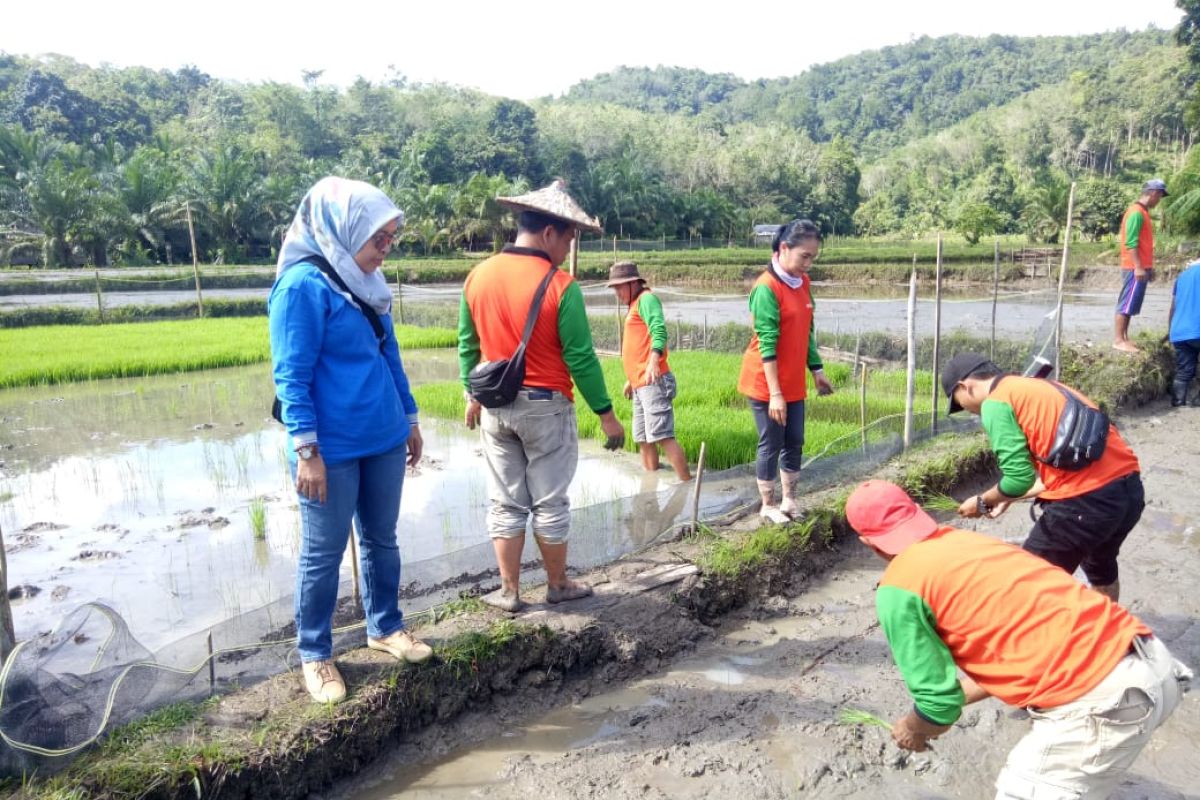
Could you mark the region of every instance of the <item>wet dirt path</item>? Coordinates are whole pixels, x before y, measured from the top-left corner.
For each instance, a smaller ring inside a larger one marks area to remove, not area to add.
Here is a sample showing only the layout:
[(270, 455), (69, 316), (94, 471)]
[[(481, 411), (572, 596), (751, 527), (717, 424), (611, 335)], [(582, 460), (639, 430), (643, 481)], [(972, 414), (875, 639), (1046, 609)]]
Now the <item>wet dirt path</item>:
[[(909, 755), (895, 748), (885, 730), (839, 724), (840, 710), (855, 707), (891, 720), (909, 708), (909, 700), (875, 620), (873, 591), (883, 563), (848, 542), (840, 565), (795, 598), (774, 597), (727, 617), (711, 638), (658, 674), (615, 687), (596, 680), (575, 686), (568, 704), (531, 711), (528, 695), (425, 733), (326, 797), (377, 800), (388, 798), (705, 798), (709, 797), (966, 798), (992, 797), (992, 782), (1008, 751), (1027, 728), (1024, 713), (992, 699), (971, 707), (931, 754)], [(1160, 402), (1121, 420), (1120, 426), (1142, 462), (1149, 506), (1122, 555), (1122, 599), (1194, 670), (1200, 666), (1200, 497), (1192, 477), (1200, 472), (1200, 409), (1173, 410)], [(1144, 752), (1113, 798), (1200, 798), (1200, 693), (1192, 693)], [(980, 530), (1021, 542), (1030, 526), (1026, 506), (1017, 506), (997, 522), (980, 523)]]

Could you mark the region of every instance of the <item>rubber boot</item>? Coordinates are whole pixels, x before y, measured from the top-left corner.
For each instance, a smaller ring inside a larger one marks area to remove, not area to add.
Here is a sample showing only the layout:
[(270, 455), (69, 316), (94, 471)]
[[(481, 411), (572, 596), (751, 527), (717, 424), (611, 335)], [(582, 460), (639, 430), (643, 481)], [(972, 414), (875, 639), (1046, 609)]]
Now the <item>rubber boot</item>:
[(781, 470), (782, 497), (779, 510), (790, 519), (795, 519), (799, 514), (798, 497), (799, 491), (800, 471), (792, 472)]
[(757, 485), (763, 502), (760, 511), (760, 517), (769, 522), (778, 524), (787, 523), (789, 519), (775, 503), (774, 481), (758, 480)]
[(1190, 384), (1190, 381), (1175, 380), (1172, 385), (1171, 396), (1171, 405), (1174, 407), (1179, 407), (1187, 404), (1187, 395)]

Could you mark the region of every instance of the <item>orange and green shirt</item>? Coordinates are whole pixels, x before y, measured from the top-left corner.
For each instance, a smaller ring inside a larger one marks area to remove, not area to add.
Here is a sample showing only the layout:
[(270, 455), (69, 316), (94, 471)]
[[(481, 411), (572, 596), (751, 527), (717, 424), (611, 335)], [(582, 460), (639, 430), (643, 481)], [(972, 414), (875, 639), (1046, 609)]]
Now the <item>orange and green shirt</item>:
[(1150, 635), (1150, 629), (1121, 606), (1076, 581), (1069, 574), (1021, 548), (983, 534), (943, 526), (926, 539), (911, 545), (890, 561), (876, 593), (877, 612), (892, 653), (920, 716), (937, 725), (951, 725), (960, 715), (965, 698), (956, 670), (960, 669), (989, 694), (1018, 707), (1054, 707), (1076, 700), (1099, 684), (1129, 651), (1134, 635)]
[(659, 366), (662, 373), (670, 372), (667, 360), (667, 329), (660, 299), (648, 289), (644, 289), (630, 306), (625, 322), (622, 343), (622, 360), (625, 376), (635, 390), (646, 385), (645, 372), (652, 352), (657, 352), (660, 356)]
[(1123, 269), (1132, 270), (1135, 266), (1133, 255), (1136, 251), (1142, 269), (1152, 269), (1154, 262), (1154, 246), (1153, 227), (1149, 212), (1140, 202), (1134, 202), (1126, 211), (1122, 220), (1120, 242), (1120, 251), (1121, 265)]
[[(1081, 496), (1140, 469), (1138, 459), (1111, 423), (1104, 453), (1099, 460), (1077, 471), (1057, 469), (1035, 459), (1034, 454), (1045, 456), (1053, 445), (1059, 417), (1067, 401), (1052, 382), (1043, 379), (1009, 375), (997, 378), (981, 408), (981, 421), (996, 457), (1001, 474), (998, 490), (1010, 497), (1021, 497), (1033, 486), (1038, 476), (1046, 488), (1038, 497), (1048, 500), (1059, 500)], [(1092, 400), (1064, 386), (1089, 406), (1096, 407)]]
[(769, 402), (770, 392), (763, 369), (763, 362), (776, 360), (781, 390), (787, 403), (805, 399), (807, 395), (806, 367), (814, 372), (823, 368), (814, 334), (814, 307), (808, 275), (804, 275), (802, 284), (794, 290), (786, 284), (768, 267), (757, 280), (751, 292), (749, 302), (753, 335), (743, 357), (737, 391), (750, 398), (764, 402)]
[(467, 375), (479, 362), (509, 359), (519, 345), (534, 294), (550, 268), (557, 271), (548, 287), (526, 349), (525, 386), (557, 390), (573, 400), (572, 381), (577, 385), (589, 407), (597, 414), (607, 413), (612, 405), (604, 381), (602, 370), (594, 349), (581, 290), (570, 274), (552, 267), (549, 256), (540, 250), (509, 245), (500, 253), (475, 266), (466, 279), (460, 303), (459, 326), (459, 349), (460, 375), (463, 385), (469, 389)]

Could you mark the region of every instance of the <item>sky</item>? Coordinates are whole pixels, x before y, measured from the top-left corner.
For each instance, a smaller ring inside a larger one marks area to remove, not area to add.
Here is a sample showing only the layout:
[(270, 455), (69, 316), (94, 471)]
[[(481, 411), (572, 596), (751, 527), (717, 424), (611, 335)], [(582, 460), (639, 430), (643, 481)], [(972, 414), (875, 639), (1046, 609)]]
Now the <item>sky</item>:
[(320, 83), (346, 87), (359, 76), (378, 83), (400, 72), (411, 81), (472, 87), (494, 95), (524, 100), (563, 93), (576, 82), (622, 66), (679, 66), (735, 75), (747, 80), (797, 75), (812, 65), (928, 35), (1064, 35), (1175, 26), (1182, 15), (1172, 0), (1090, 0), (1086, 4), (1051, 0), (1007, 0), (997, 3), (974, 0), (839, 0), (832, 2), (757, 0), (753, 3), (667, 2), (660, 0), (606, 0), (602, 2), (523, 0), (518, 4), (461, 0), (364, 4), (291, 0), (213, 0), (189, 5), (160, 0), (9, 0), (0, 14), (0, 52), (30, 56), (54, 52), (90, 65), (140, 66), (173, 70), (190, 64), (215, 77), (249, 83), (272, 81), (300, 84), (303, 71), (324, 70)]

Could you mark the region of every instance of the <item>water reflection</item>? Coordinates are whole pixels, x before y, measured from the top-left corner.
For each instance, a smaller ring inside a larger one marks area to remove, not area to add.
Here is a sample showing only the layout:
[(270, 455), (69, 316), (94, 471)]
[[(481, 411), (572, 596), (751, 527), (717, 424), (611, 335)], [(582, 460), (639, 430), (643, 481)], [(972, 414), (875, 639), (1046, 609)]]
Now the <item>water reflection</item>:
[[(71, 607), (97, 598), (108, 602), (125, 618), (140, 641), (150, 649), (291, 594), (300, 523), (286, 464), (286, 434), (268, 415), (272, 388), (269, 365), (0, 392), (0, 518), (7, 544), (10, 587), (30, 586), (12, 608), (19, 639), (51, 629)], [(485, 530), (487, 495), (480, 441), (458, 423), (423, 418), (426, 456), (406, 480), (399, 524), (408, 609), (439, 599), (423, 591), (461, 575), (487, 577), (495, 561)], [(643, 475), (636, 457), (585, 444), (572, 488), (572, 563), (582, 567), (611, 561), (667, 531), (687, 504), (689, 487), (669, 485), (657, 475)], [(414, 384), (454, 378), (458, 367), (452, 350), (406, 352), (405, 367)], [(741, 498), (716, 484), (701, 509), (721, 511)], [(257, 531), (252, 518), (256, 510), (264, 520)]]

